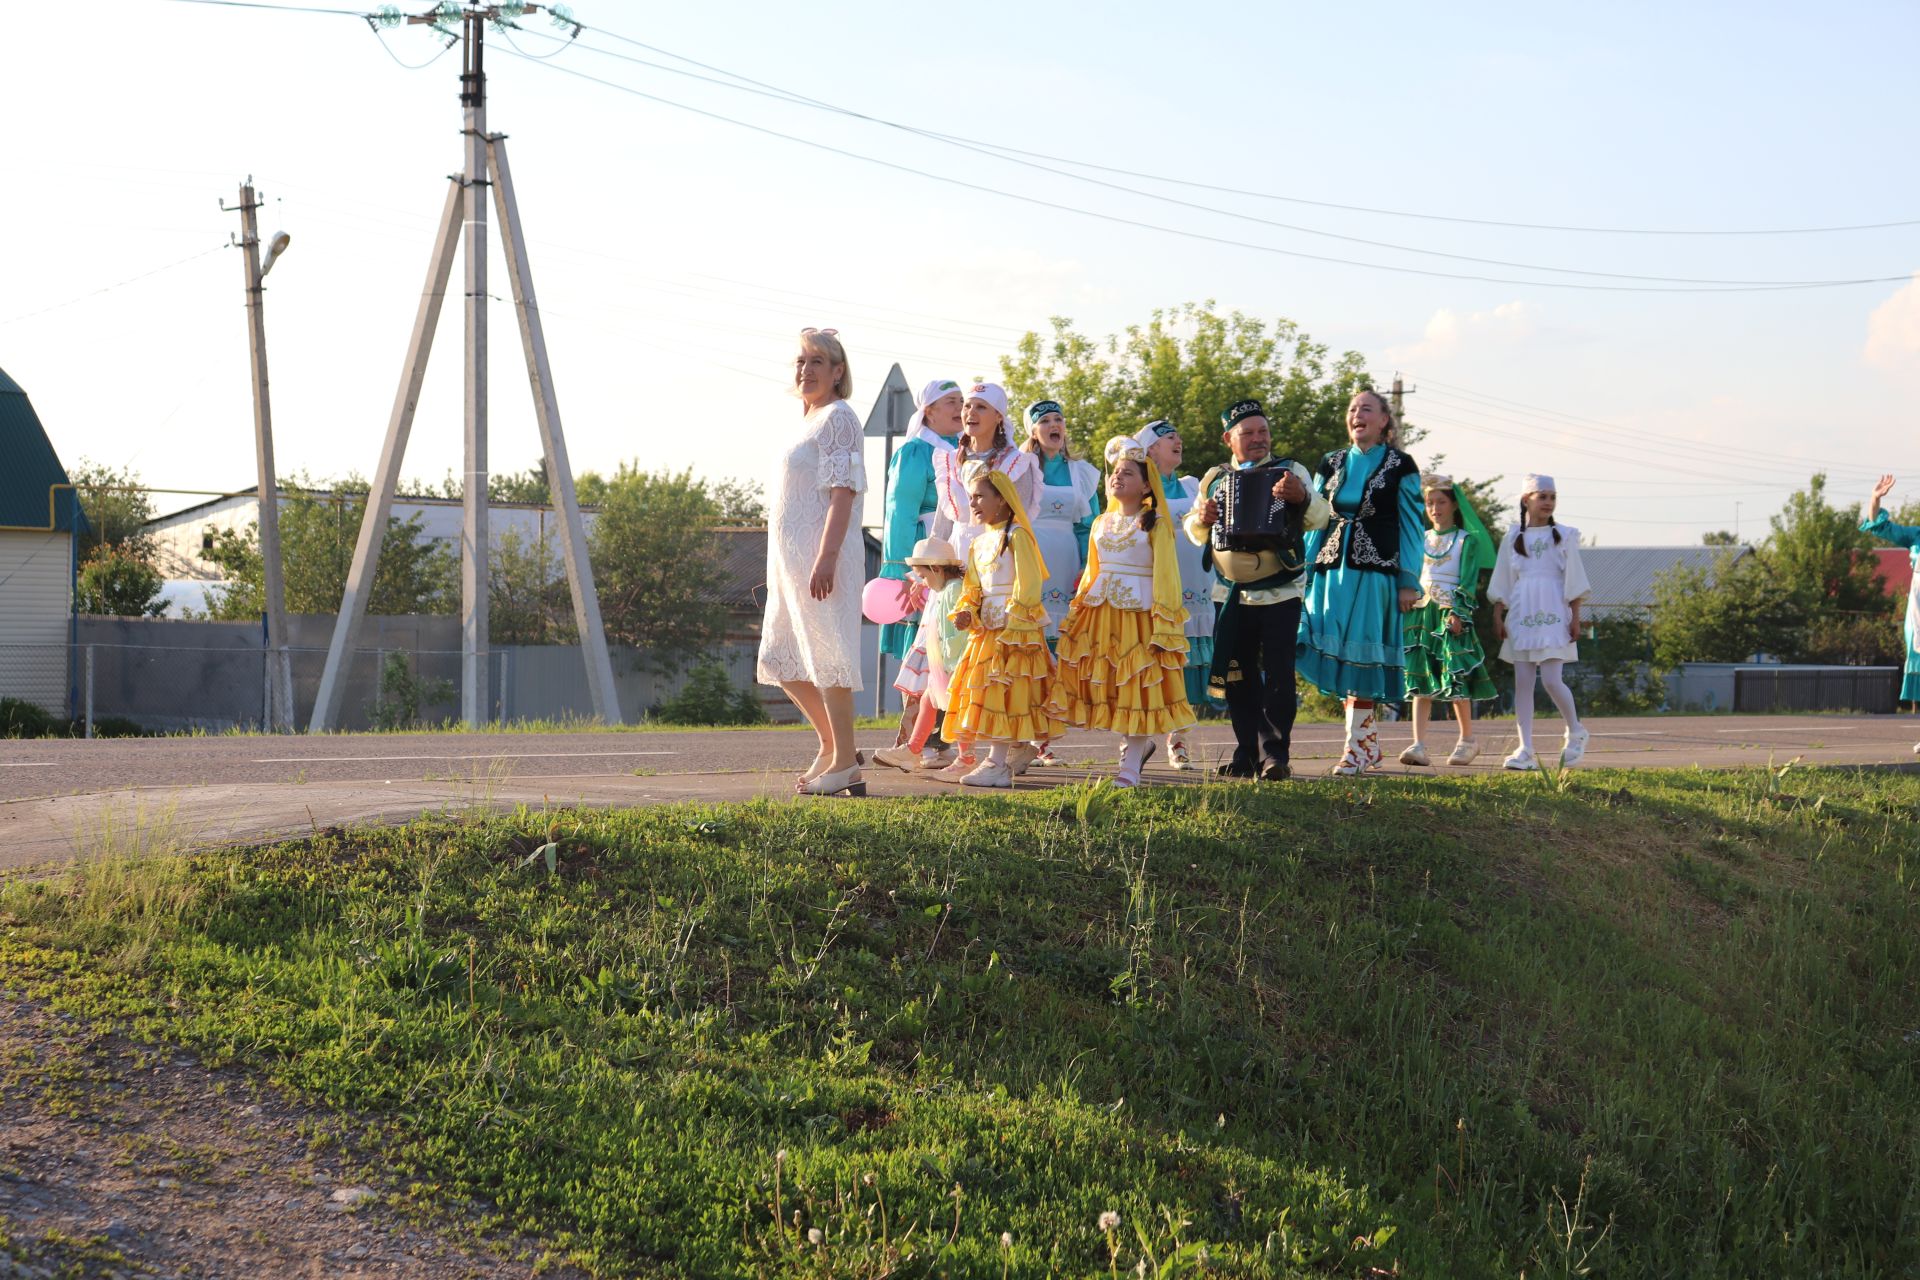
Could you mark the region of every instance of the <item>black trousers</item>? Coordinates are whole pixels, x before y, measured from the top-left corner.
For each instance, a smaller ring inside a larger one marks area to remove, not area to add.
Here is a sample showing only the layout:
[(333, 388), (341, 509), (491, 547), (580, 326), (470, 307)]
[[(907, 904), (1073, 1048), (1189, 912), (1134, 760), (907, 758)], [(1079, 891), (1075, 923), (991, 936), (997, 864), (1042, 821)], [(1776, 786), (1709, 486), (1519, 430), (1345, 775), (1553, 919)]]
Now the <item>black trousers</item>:
[(1289, 764), (1291, 735), (1297, 712), (1295, 660), (1302, 601), (1298, 598), (1273, 604), (1251, 605), (1237, 601), (1226, 623), (1239, 629), (1242, 679), (1226, 684), (1225, 697), (1236, 740), (1233, 764), (1240, 768), (1256, 768), (1267, 763)]

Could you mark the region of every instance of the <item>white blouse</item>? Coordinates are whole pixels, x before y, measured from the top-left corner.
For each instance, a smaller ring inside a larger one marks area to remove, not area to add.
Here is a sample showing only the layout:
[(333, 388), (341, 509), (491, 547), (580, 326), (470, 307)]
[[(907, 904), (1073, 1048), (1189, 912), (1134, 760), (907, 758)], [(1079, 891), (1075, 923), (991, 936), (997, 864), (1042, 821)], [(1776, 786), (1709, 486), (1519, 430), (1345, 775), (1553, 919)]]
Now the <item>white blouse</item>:
[(1104, 605), (1133, 610), (1149, 610), (1153, 603), (1153, 551), (1150, 534), (1141, 528), (1140, 518), (1109, 510), (1094, 521), (1091, 534), (1099, 563), (1099, 574), (1079, 592), (1081, 602), (1088, 605)]

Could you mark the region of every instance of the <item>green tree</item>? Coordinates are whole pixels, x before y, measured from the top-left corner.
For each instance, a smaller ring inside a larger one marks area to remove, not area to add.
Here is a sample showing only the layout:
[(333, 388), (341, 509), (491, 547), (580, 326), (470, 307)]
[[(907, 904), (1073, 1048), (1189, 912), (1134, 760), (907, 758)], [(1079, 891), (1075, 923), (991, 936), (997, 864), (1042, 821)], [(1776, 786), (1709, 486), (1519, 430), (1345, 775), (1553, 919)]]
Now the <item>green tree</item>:
[(1891, 614), (1892, 608), (1872, 554), (1873, 540), (1858, 529), (1858, 508), (1836, 508), (1827, 501), (1825, 474), (1815, 474), (1806, 488), (1791, 495), (1780, 513), (1770, 518), (1771, 531), (1762, 548), (1768, 564), (1807, 610), (1828, 610), (1860, 614)]
[(1809, 617), (1800, 597), (1757, 555), (1742, 556), (1731, 550), (1720, 553), (1712, 567), (1680, 565), (1655, 576), (1652, 653), (1655, 668), (1668, 671), (1687, 661), (1741, 662), (1758, 653), (1794, 656), (1799, 653)]
[(85, 562), (101, 547), (124, 548), (143, 560), (151, 557), (151, 539), (141, 529), (153, 516), (151, 499), (131, 467), (118, 468), (84, 459), (69, 473), (89, 528), (80, 537), (79, 554)]
[[(339, 609), (366, 501), (366, 481), (352, 475), (327, 489), (302, 476), (283, 490), (279, 511), (286, 604), (291, 613), (333, 613)], [(404, 520), (389, 516), (368, 608), (376, 616), (454, 613), (459, 599), (457, 551), (443, 543), (424, 537), (419, 516)], [(228, 584), (217, 591), (208, 616), (221, 619), (253, 619), (264, 611), (264, 575), (256, 521), (241, 530), (221, 530), (208, 558), (223, 569)]]
[(509, 526), (493, 540), (489, 560), (489, 633), (494, 644), (573, 644), (577, 639), (570, 593), (556, 534), (550, 530), (529, 535)]
[(1702, 537), (1702, 544), (1708, 546), (1732, 547), (1738, 545), (1738, 539), (1732, 531), (1721, 530), (1704, 533)]
[(1625, 714), (1656, 709), (1664, 702), (1665, 688), (1649, 665), (1653, 657), (1652, 631), (1645, 621), (1625, 613), (1611, 613), (1593, 618), (1579, 644), (1580, 662), (1577, 669), (1581, 692), (1581, 709), (1598, 715)]
[(679, 670), (722, 636), (725, 620), (718, 593), (722, 549), (711, 531), (724, 520), (713, 490), (690, 472), (645, 472), (623, 463), (607, 482), (589, 543), (607, 635), (640, 651), (642, 664), (661, 673)]
[(80, 614), (122, 617), (158, 617), (166, 611), (166, 602), (160, 598), (163, 579), (147, 558), (130, 544), (97, 546), (80, 570), (75, 586), (75, 609)]
[[(1154, 312), (1149, 322), (1096, 342), (1075, 330), (1069, 318), (1054, 317), (1049, 336), (1029, 331), (1001, 362), (1002, 378), (1016, 407), (1042, 397), (1061, 402), (1077, 449), (1097, 459), (1108, 437), (1135, 432), (1146, 422), (1163, 416), (1182, 429), (1186, 470), (1196, 475), (1227, 456), (1219, 431), (1219, 413), (1236, 400), (1253, 397), (1267, 405), (1276, 451), (1313, 468), (1321, 455), (1345, 442), (1345, 406), (1354, 391), (1371, 384), (1362, 357), (1352, 351), (1336, 357), (1286, 319), (1268, 323), (1235, 311), (1221, 315), (1211, 301)], [(1410, 441), (1419, 434), (1410, 428), (1403, 439)]]

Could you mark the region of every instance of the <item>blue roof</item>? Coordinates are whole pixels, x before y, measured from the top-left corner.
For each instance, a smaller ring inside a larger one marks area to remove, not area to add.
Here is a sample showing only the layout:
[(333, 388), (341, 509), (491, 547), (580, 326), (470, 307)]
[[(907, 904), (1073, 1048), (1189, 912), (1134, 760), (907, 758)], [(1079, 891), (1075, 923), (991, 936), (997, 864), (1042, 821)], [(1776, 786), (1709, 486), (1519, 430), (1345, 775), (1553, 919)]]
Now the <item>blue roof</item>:
[(68, 477), (24, 390), (0, 369), (0, 456), (6, 463), (0, 470), (0, 529), (5, 527), (73, 531), (79, 505)]

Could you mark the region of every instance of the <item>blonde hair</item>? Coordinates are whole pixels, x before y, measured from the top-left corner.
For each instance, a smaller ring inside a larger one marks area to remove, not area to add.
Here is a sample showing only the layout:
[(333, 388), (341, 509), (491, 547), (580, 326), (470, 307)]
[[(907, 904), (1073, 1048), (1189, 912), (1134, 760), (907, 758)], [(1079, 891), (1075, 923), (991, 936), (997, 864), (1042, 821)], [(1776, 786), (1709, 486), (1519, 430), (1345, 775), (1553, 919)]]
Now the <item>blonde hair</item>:
[(1390, 401), (1385, 395), (1370, 387), (1354, 391), (1349, 400), (1349, 411), (1357, 400), (1363, 396), (1372, 396), (1379, 405), (1388, 422), (1382, 438), (1389, 443), (1393, 442), (1397, 434), (1399, 425)]
[(802, 331), (800, 338), (801, 351), (817, 353), (841, 368), (841, 374), (834, 387), (836, 397), (843, 400), (851, 397), (853, 389), (851, 367), (844, 347), (835, 333), (827, 330), (811, 329)]

